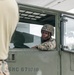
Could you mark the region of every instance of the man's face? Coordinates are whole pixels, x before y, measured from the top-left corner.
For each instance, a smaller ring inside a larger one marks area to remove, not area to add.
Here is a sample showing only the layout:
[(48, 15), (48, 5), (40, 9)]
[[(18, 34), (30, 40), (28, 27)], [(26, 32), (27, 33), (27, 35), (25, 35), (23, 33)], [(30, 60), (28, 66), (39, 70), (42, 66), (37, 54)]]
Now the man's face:
[(50, 37), (50, 33), (46, 31), (42, 31), (41, 34), (42, 32), (42, 39), (45, 40), (49, 39)]

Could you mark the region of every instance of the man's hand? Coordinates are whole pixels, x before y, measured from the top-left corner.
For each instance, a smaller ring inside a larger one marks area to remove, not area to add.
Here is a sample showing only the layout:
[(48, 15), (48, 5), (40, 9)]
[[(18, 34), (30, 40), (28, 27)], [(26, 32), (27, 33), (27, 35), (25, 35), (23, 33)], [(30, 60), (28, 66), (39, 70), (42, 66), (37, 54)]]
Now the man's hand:
[(37, 48), (37, 46), (33, 46), (32, 48)]

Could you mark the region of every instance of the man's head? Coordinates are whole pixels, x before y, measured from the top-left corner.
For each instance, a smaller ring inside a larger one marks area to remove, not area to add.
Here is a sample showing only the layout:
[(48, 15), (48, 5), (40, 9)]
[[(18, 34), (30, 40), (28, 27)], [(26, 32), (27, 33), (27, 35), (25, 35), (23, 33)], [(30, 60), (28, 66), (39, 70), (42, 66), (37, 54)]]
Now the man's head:
[(42, 27), (41, 31), (42, 35), (42, 39), (45, 40), (50, 39), (53, 34), (54, 36), (54, 27), (52, 25), (46, 24)]

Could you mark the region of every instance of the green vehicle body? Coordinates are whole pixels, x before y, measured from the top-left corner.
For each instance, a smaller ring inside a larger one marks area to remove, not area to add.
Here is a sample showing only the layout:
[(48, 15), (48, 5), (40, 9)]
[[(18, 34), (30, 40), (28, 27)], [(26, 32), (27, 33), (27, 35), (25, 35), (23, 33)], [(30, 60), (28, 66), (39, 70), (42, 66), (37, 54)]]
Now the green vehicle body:
[[(56, 46), (56, 49), (55, 50), (47, 51), (41, 51), (36, 49), (30, 48), (16, 48), (10, 49), (9, 56), (7, 60), (9, 66), (10, 74), (13, 75), (74, 75), (74, 46), (71, 51), (69, 47), (68, 49), (68, 46), (64, 45), (64, 41), (65, 41), (64, 39), (65, 27), (69, 26), (69, 25), (65, 25), (66, 22), (69, 21), (69, 24), (71, 24), (71, 26), (74, 30), (74, 21), (73, 23), (74, 18), (74, 14), (69, 13), (61, 11), (59, 11), (51, 9), (40, 7), (34, 6), (23, 4), (18, 4), (19, 6), (20, 19), (19, 22), (33, 24), (43, 25), (47, 23), (47, 24), (51, 24), (56, 28), (55, 31)], [(25, 38), (27, 44), (27, 42), (32, 42), (33, 40), (33, 35), (29, 34), (24, 34)], [(14, 43), (14, 41), (13, 36), (11, 42)], [(27, 16), (24, 15), (26, 14)], [(73, 28), (72, 26), (73, 24)]]

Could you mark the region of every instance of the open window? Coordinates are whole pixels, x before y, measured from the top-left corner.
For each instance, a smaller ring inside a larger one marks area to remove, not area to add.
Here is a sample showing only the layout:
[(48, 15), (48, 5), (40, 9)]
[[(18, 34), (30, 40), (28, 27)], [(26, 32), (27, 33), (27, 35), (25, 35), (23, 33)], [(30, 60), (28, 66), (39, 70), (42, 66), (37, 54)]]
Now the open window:
[[(19, 23), (17, 26), (17, 27), (12, 37), (10, 48), (30, 48), (36, 45), (42, 44), (41, 43), (41, 27), (42, 29), (43, 25), (34, 24), (24, 23)], [(51, 37), (55, 38), (55, 33), (54, 36)], [(55, 30), (55, 27), (54, 28)]]

